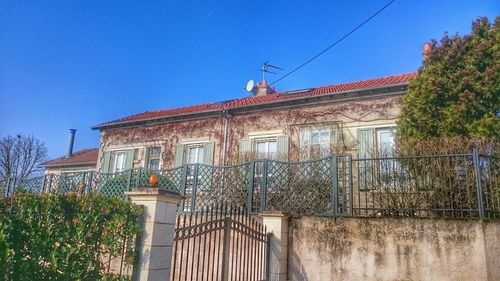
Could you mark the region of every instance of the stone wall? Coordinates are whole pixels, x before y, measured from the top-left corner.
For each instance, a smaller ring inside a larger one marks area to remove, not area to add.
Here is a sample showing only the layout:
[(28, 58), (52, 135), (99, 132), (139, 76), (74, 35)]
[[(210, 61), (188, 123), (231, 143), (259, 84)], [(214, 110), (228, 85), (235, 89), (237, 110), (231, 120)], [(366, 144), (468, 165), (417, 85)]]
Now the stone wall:
[(368, 219), (356, 218), (328, 218), (307, 217), (294, 220), (290, 223), (289, 280), (500, 280), (500, 223), (475, 221), (453, 220), (407, 219), (372, 218)]

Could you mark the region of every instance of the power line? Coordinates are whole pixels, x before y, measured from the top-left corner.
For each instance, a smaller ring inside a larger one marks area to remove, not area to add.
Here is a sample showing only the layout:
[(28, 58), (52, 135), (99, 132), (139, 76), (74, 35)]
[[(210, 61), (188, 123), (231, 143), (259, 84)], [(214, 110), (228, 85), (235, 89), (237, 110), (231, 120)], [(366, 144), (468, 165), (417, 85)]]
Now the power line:
[(271, 83), (270, 85), (272, 85), (282, 80), (297, 71), (329, 50), (355, 32), (387, 8), (397, 0), (391, 0), (385, 5), (380, 9), (364, 21), (349, 32), (336, 41), (328, 47), (317, 54), (291, 71), (286, 74), (280, 78)]

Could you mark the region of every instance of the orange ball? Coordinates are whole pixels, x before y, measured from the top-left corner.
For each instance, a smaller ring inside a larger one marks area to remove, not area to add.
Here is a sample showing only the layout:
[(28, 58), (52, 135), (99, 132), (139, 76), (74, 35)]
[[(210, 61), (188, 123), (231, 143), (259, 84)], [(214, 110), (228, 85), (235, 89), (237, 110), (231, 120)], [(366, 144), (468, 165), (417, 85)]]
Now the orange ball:
[(153, 186), (156, 186), (158, 182), (158, 176), (154, 174), (152, 174), (149, 178), (149, 184)]

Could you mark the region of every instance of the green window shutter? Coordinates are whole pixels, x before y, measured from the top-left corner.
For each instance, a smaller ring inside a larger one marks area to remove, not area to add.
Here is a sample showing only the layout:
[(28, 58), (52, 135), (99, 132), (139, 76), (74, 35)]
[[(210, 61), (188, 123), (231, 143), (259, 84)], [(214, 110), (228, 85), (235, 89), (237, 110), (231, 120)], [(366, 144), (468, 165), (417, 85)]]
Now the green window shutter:
[(208, 142), (204, 144), (204, 164), (209, 165), (213, 165), (214, 155), (215, 142)]
[(375, 149), (374, 144), (374, 128), (367, 128), (365, 129), (357, 129), (358, 150), (359, 168), (358, 172), (359, 174), (358, 180), (360, 189), (365, 189), (373, 187), (374, 175), (374, 162), (371, 160), (363, 160), (363, 159), (373, 157), (372, 153)]
[(247, 138), (240, 140), (240, 154), (242, 154), (243, 155), (251, 152), (251, 140)]
[[(275, 179), (277, 186), (284, 187), (289, 187), (289, 168), (290, 166), (286, 163), (275, 162), (275, 163), (270, 165), (275, 165), (276, 175)], [(284, 135), (277, 137), (277, 155), (280, 160), (288, 160), (289, 154), (289, 136)]]
[(344, 130), (342, 124), (341, 124), (334, 129), (336, 133), (336, 141), (337, 141), (336, 145), (337, 153), (341, 153), (345, 152), (344, 149)]
[(134, 153), (134, 149), (128, 149), (130, 150), (126, 150), (126, 152), (125, 165), (124, 170), (127, 170), (133, 168)]
[(288, 160), (289, 152), (289, 137), (285, 135), (281, 136), (278, 136), (277, 139), (277, 152), (279, 159), (284, 160)]
[(111, 156), (111, 152), (104, 152), (103, 157), (103, 163), (101, 169), (103, 173), (109, 173), (110, 165)]
[(184, 161), (184, 153), (185, 145), (183, 144), (178, 144), (176, 145), (175, 154), (175, 159), (174, 166), (177, 167), (182, 166)]
[(363, 129), (358, 129), (357, 131), (358, 147), (358, 158), (368, 158), (372, 157), (372, 153), (375, 151), (374, 142), (374, 129), (372, 128), (367, 128)]

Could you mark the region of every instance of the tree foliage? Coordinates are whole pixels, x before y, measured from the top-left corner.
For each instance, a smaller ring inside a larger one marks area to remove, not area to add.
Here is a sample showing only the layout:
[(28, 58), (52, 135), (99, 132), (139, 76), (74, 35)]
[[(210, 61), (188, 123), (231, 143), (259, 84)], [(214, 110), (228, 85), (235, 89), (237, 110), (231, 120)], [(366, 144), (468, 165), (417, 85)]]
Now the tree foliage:
[(432, 49), (427, 55), (416, 77), (410, 81), (408, 93), (403, 100), (402, 110), (398, 124), (398, 138), (403, 139), (426, 139), (436, 137), (477, 137), (496, 138), (500, 137), (500, 17), (497, 17), (493, 25), (485, 16), (473, 22), (471, 34), (462, 37), (458, 35), (450, 36), (446, 33), (439, 43), (433, 39), (431, 43)]
[(12, 177), (26, 178), (41, 171), (41, 164), (46, 160), (47, 154), (47, 149), (43, 142), (30, 135), (25, 136), (23, 135), (18, 135), (16, 136), (7, 136), (0, 139), (0, 179)]
[(139, 218), (142, 213), (142, 208), (127, 201), (116, 198), (111, 198), (96, 194), (88, 196), (78, 196), (74, 194), (37, 194), (22, 192), (16, 194), (11, 198), (0, 199), (0, 280), (100, 280), (107, 276), (107, 266), (105, 257), (125, 255), (125, 262), (129, 264), (134, 262), (135, 237), (141, 230)]

